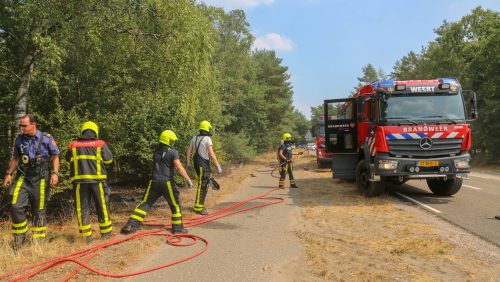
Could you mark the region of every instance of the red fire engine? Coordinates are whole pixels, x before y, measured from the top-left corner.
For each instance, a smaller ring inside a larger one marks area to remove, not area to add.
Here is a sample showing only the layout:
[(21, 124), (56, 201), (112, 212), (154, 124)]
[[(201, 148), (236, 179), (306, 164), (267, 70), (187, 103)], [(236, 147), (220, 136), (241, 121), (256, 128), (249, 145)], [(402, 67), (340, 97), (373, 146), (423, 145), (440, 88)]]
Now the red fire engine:
[[(467, 179), (471, 170), (470, 162), (471, 134), (468, 122), (477, 117), (476, 93), (463, 91), (455, 78), (442, 78), (433, 80), (379, 81), (362, 87), (352, 98), (324, 100), (324, 117), (336, 116), (336, 119), (325, 119), (325, 139), (326, 151), (333, 153), (332, 160), (333, 177), (342, 179), (355, 180), (359, 191), (367, 197), (383, 194), (387, 183), (401, 184), (410, 179), (426, 179), (429, 188), (434, 194), (450, 196), (458, 192), (461, 188), (463, 179)], [(468, 111), (464, 102), (464, 92), (466, 92), (470, 106)]]

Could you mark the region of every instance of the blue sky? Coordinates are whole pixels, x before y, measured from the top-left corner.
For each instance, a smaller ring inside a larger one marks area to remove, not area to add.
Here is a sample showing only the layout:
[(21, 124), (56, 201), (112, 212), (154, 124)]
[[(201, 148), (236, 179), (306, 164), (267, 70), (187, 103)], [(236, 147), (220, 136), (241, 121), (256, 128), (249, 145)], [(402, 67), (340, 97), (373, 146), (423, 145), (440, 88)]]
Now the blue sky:
[(294, 106), (310, 118), (310, 107), (322, 104), (324, 99), (341, 98), (346, 97), (358, 82), (356, 78), (361, 76), (361, 68), (369, 63), (390, 73), (395, 62), (412, 50), (418, 52), (429, 42), (437, 38), (433, 31), (445, 21), (456, 21), (478, 6), (500, 11), (500, 0), (360, 0), (200, 0), (210, 5), (222, 7), (226, 10), (243, 9), (246, 13), (250, 28), (256, 38), (255, 47), (262, 49), (274, 49), (283, 61), (283, 65), (288, 66), (294, 93)]

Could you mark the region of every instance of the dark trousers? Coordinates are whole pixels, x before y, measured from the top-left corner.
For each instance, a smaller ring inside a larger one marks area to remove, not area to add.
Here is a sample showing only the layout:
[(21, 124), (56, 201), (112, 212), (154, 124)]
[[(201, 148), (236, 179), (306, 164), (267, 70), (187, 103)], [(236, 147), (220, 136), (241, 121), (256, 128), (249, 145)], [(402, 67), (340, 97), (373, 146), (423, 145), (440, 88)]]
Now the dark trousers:
[(294, 185), (296, 183), (293, 175), (293, 165), (290, 161), (290, 163), (286, 162), (281, 162), (280, 165), (281, 165), (279, 169), (280, 176), (279, 181), (279, 186), (280, 188), (284, 187), (286, 176), (287, 172), (288, 173), (291, 186), (292, 185)]
[(98, 183), (73, 183), (73, 195), (75, 199), (75, 206), (77, 214), (80, 235), (86, 237), (91, 236), (92, 234), (91, 218), (90, 217), (91, 213), (90, 206), (93, 199), (98, 217), (100, 231), (101, 235), (112, 232), (112, 223), (109, 211), (109, 188), (103, 181)]
[(194, 211), (200, 212), (204, 209), (204, 202), (205, 202), (208, 190), (208, 183), (211, 176), (210, 161), (199, 158), (197, 158), (194, 163), (198, 178), (197, 192), (194, 207)]
[(31, 207), (31, 212), (33, 216), (32, 221), (32, 234), (33, 238), (46, 238), (46, 206), (50, 193), (49, 176), (27, 176), (21, 175), (11, 187), (8, 194), (12, 197), (12, 199), (10, 211), (12, 220), (12, 233), (15, 235), (25, 235), (28, 230), (28, 223), (25, 211), (29, 204)]
[(166, 199), (171, 210), (171, 218), (172, 230), (179, 230), (183, 228), (181, 208), (181, 204), (179, 198), (179, 191), (176, 185), (174, 185), (169, 179), (162, 182), (158, 181), (150, 181), (148, 187), (145, 192), (142, 201), (138, 204), (129, 217), (128, 223), (134, 226), (140, 226), (144, 220), (144, 219), (159, 197), (162, 196)]

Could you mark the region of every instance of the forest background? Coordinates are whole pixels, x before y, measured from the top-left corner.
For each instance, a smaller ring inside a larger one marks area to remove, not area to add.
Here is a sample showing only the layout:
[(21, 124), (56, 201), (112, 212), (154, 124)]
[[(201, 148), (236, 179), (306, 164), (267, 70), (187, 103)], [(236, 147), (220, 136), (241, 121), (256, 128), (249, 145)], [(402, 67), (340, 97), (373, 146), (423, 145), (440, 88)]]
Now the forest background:
[(78, 137), (81, 124), (90, 119), (100, 126), (99, 137), (108, 142), (115, 156), (114, 177), (148, 177), (152, 150), (158, 143), (159, 134), (166, 129), (172, 129), (178, 136), (177, 148), (184, 153), (190, 139), (197, 134), (199, 121), (209, 120), (216, 131), (213, 137), (217, 156), (225, 162), (246, 162), (277, 144), (284, 132), (289, 132), (301, 140), (311, 124), (292, 104), (293, 93), (286, 67), (273, 51), (252, 49), (254, 38), (242, 10), (226, 11), (189, 0), (169, 1), (152, 0), (144, 1), (111, 0), (107, 1), (27, 1), (1, 0), (0, 12), (0, 108), (1, 171), (5, 171), (11, 152), (13, 141), (18, 131), (17, 118), (24, 113), (33, 113), (38, 119), (39, 128), (54, 135), (63, 153), (72, 139)]
[[(159, 134), (166, 129), (173, 129), (179, 138), (176, 146), (182, 154), (201, 120), (209, 120), (215, 128), (214, 141), (217, 154), (225, 162), (248, 162), (258, 154), (276, 146), (284, 132), (289, 132), (300, 141), (322, 113), (322, 105), (313, 108), (310, 121), (293, 106), (293, 92), (288, 69), (272, 50), (253, 50), (254, 39), (243, 10), (226, 11), (189, 0), (169, 1), (152, 0), (64, 1), (28, 1), (0, 0), (0, 108), (0, 157), (0, 171), (5, 171), (18, 130), (17, 119), (24, 112), (36, 114), (40, 129), (53, 133), (63, 153), (70, 141), (77, 137), (82, 123), (90, 119), (100, 125), (100, 138), (108, 142), (115, 156), (114, 178), (146, 178), (149, 174), (152, 148), (156, 146)], [(445, 22), (435, 30), (437, 38), (422, 48), (419, 53), (411, 52), (396, 62), (390, 75), (368, 63), (362, 70), (359, 86), (381, 79), (427, 79), (439, 77), (457, 77), (465, 89), (475, 90), (478, 94), (479, 118), (472, 123), (474, 149), (481, 149), (476, 158), (488, 163), (499, 164), (500, 150), (495, 150), (500, 144), (500, 72), (500, 16), (498, 12), (478, 7), (457, 22)], [(63, 173), (67, 174), (67, 166), (63, 165)]]

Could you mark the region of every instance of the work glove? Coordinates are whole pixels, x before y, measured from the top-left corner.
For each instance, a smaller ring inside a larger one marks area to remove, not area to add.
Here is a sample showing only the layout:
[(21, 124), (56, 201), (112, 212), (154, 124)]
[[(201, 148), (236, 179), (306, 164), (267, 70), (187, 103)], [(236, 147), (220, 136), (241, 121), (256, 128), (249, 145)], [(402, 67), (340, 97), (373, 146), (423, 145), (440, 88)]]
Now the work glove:
[(218, 174), (222, 174), (222, 169), (220, 165), (217, 165), (217, 168), (216, 166)]
[(188, 188), (192, 188), (193, 187), (193, 183), (192, 183), (191, 179), (189, 179), (187, 185), (188, 183)]
[(291, 158), (290, 160), (287, 160), (287, 163), (292, 163), (292, 162)]

